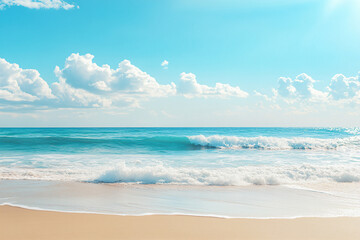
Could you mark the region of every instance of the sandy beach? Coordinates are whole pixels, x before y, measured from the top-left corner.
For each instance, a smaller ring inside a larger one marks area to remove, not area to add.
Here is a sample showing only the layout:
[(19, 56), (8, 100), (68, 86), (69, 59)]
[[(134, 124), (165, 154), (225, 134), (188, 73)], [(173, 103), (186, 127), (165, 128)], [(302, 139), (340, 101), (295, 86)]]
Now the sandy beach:
[(101, 239), (278, 239), (343, 239), (360, 239), (360, 218), (341, 217), (337, 218), (308, 218), (286, 219), (227, 219), (208, 217), (182, 216), (123, 216), (92, 214), (52, 212), (26, 209), (8, 206), (0, 206), (0, 239), (12, 240), (31, 239), (41, 240), (62, 239), (86, 239), (90, 240)]

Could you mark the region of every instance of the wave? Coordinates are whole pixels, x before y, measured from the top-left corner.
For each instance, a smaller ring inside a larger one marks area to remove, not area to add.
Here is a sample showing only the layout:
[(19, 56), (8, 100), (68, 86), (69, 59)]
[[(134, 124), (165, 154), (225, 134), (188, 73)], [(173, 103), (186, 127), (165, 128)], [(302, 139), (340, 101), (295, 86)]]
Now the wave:
[(233, 186), (260, 185), (274, 185), (312, 183), (335, 182), (343, 183), (354, 182), (360, 182), (360, 166), (335, 165), (327, 166), (311, 164), (306, 164), (287, 166), (246, 166), (231, 168), (202, 168), (184, 167), (178, 168), (160, 165), (152, 166), (130, 166), (123, 163), (111, 168), (100, 167), (64, 168), (52, 169), (30, 168), (16, 168), (0, 167), (0, 180), (38, 180), (61, 181), (78, 181), (98, 183), (122, 183), (145, 184), (165, 184), (198, 185)]
[(197, 185), (235, 186), (258, 185), (270, 185), (293, 184), (317, 182), (360, 182), (360, 168), (356, 168), (343, 166), (335, 166), (327, 167), (312, 165), (286, 166), (279, 167), (273, 166), (251, 166), (232, 168), (210, 169), (182, 168), (177, 168), (161, 166), (131, 167), (122, 164), (115, 168), (106, 171), (93, 181), (100, 183), (127, 183), (150, 184), (174, 184)]
[(90, 149), (105, 150), (109, 149), (114, 150), (120, 150), (137, 149), (161, 151), (162, 150), (174, 150), (172, 151), (181, 150), (194, 150), (208, 148), (190, 144), (188, 137), (157, 136), (153, 137), (129, 137), (125, 136), (120, 138), (96, 138), (74, 137), (10, 137), (0, 137), (0, 149), (8, 150), (11, 149), (20, 150), (27, 150), (31, 148), (42, 150), (52, 149), (58, 147), (62, 147), (62, 150), (71, 150), (80, 151), (86, 149)]
[(29, 147), (40, 148), (43, 146), (55, 147), (60, 146), (77, 149), (87, 148), (112, 149), (129, 149), (166, 150), (180, 150), (184, 151), (191, 150), (214, 149), (248, 149), (271, 150), (325, 150), (360, 149), (360, 136), (355, 136), (343, 138), (332, 138), (328, 139), (304, 137), (285, 138), (283, 137), (267, 137), (263, 136), (253, 137), (226, 136), (218, 135), (206, 136), (200, 135), (186, 137), (172, 136), (138, 137), (106, 138), (45, 137), (0, 137), (0, 149), (4, 149), (8, 150), (12, 148), (17, 149), (28, 149)]
[(296, 137), (294, 138), (266, 137), (262, 136), (256, 137), (248, 137), (226, 136), (215, 135), (207, 137), (203, 135), (199, 135), (195, 136), (190, 136), (189, 139), (192, 144), (201, 146), (206, 147), (210, 147), (224, 149), (253, 149), (276, 150), (292, 150), (290, 149), (299, 150), (315, 150), (319, 149), (326, 150), (337, 150), (349, 148), (355, 148), (359, 149), (360, 145), (360, 137), (357, 136), (345, 138), (336, 138), (328, 139)]

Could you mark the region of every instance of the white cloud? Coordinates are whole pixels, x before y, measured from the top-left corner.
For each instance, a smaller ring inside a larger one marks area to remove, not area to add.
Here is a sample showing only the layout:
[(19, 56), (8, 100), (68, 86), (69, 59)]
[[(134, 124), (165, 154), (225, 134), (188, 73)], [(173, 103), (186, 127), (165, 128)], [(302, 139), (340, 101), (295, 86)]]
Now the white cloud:
[(0, 59), (0, 104), (8, 108), (14, 105), (22, 106), (28, 108), (62, 108), (73, 108), (86, 107), (84, 108), (119, 106), (123, 107), (128, 106), (136, 107), (141, 97), (151, 97), (167, 96), (171, 94), (175, 94), (175, 85), (161, 85), (157, 83), (155, 79), (134, 66), (128, 61), (121, 62), (118, 69), (113, 70), (107, 65), (100, 67), (92, 62), (93, 55), (81, 56), (77, 54), (72, 54), (66, 61), (65, 68), (60, 70), (59, 66), (55, 68), (55, 74), (60, 81), (53, 83), (50, 88), (46, 81), (41, 78), (39, 72), (33, 69), (22, 69), (16, 64), (9, 63), (4, 59)]
[(279, 95), (285, 98), (294, 99), (298, 99), (307, 100), (315, 102), (324, 102), (328, 100), (328, 93), (321, 91), (315, 89), (314, 86), (315, 80), (308, 75), (304, 73), (302, 73), (293, 80), (291, 78), (281, 77), (279, 79), (279, 85), (277, 91)]
[(238, 87), (234, 87), (227, 84), (218, 83), (213, 87), (197, 83), (195, 74), (189, 73), (181, 73), (178, 87), (174, 83), (168, 84), (159, 84), (156, 79), (132, 64), (129, 60), (124, 60), (118, 64), (117, 68), (113, 69), (107, 64), (100, 66), (93, 62), (94, 56), (90, 54), (81, 55), (72, 53), (66, 60), (63, 68), (56, 66), (54, 72), (58, 81), (49, 86), (47, 82), (41, 78), (39, 72), (33, 69), (22, 69), (16, 64), (9, 63), (4, 59), (0, 59), (0, 103), (4, 106), (11, 107), (16, 103), (19, 108), (21, 104), (27, 108), (35, 107), (43, 109), (48, 108), (90, 108), (118, 106), (127, 106), (138, 107), (140, 102), (150, 98), (159, 97), (166, 97), (180, 95), (190, 98), (199, 97), (247, 97), (248, 93), (244, 92)]
[(161, 65), (163, 68), (164, 69), (168, 69), (168, 64), (170, 63), (166, 60), (164, 60), (161, 64)]
[(215, 87), (210, 87), (206, 85), (202, 85), (197, 83), (195, 75), (191, 73), (188, 74), (184, 73), (181, 74), (178, 86), (173, 83), (163, 85), (158, 83), (156, 79), (132, 64), (129, 60), (122, 60), (116, 69), (112, 69), (109, 65), (104, 65), (100, 66), (93, 62), (94, 56), (90, 54), (83, 55), (77, 54), (72, 54), (66, 59), (64, 69), (55, 68), (55, 74), (63, 85), (69, 85), (63, 91), (67, 89), (80, 89), (107, 99), (112, 101), (115, 95), (118, 99), (122, 97), (135, 97), (139, 98), (144, 97), (163, 97), (172, 96), (178, 94), (187, 97), (206, 97), (210, 96), (221, 97), (227, 97), (231, 96), (240, 97), (247, 97), (247, 93), (243, 91), (238, 87), (233, 87), (227, 84), (216, 83)]
[(208, 97), (212, 96), (217, 97), (235, 97), (246, 98), (249, 94), (238, 87), (233, 87), (228, 84), (216, 83), (215, 87), (210, 87), (206, 85), (202, 85), (197, 82), (195, 74), (191, 73), (184, 73), (184, 72), (180, 74), (180, 79), (179, 83), (177, 87), (177, 93), (184, 96), (189, 98), (196, 97)]
[(119, 90), (127, 92), (148, 94), (152, 96), (166, 96), (175, 94), (176, 90), (176, 87), (174, 83), (169, 84), (165, 85), (161, 85), (152, 77), (145, 72), (141, 71), (140, 69), (133, 65), (128, 60), (124, 60), (119, 64), (118, 68), (115, 73), (116, 79), (114, 82), (114, 87)]
[[(288, 103), (294, 103), (295, 101), (304, 102), (313, 102), (326, 103), (339, 106), (346, 104), (360, 104), (360, 72), (357, 76), (351, 77), (347, 77), (342, 74), (336, 74), (331, 80), (329, 84), (324, 91), (319, 90), (314, 87), (315, 80), (314, 80), (309, 76), (304, 73), (299, 75), (293, 80), (289, 78), (281, 77), (279, 80), (279, 85), (275, 92), (280, 96)], [(270, 99), (276, 99), (276, 95)], [(265, 95), (264, 99), (265, 98), (270, 98)], [(259, 96), (262, 94), (256, 94)]]
[(66, 61), (66, 67), (62, 70), (57, 66), (55, 72), (59, 79), (59, 81), (52, 84), (51, 89), (46, 81), (41, 78), (39, 72), (33, 69), (22, 69), (16, 64), (9, 63), (4, 59), (0, 59), (0, 103), (4, 106), (10, 107), (15, 104), (17, 105), (21, 104), (27, 108), (34, 106), (65, 108), (90, 107), (129, 106), (138, 106), (139, 96), (144, 97), (151, 97), (167, 96), (175, 93), (175, 85), (159, 85), (156, 80), (136, 67), (126, 60), (120, 63), (118, 69), (113, 70), (107, 65), (100, 67), (92, 62), (93, 56), (89, 55), (81, 56), (77, 54), (72, 54)]
[(360, 83), (359, 78), (360, 72), (359, 75), (354, 77), (350, 77), (348, 78), (341, 74), (337, 74), (333, 77), (329, 86), (328, 87), (329, 92), (332, 97), (336, 100), (353, 98), (358, 95), (360, 95)]
[(0, 0), (0, 9), (2, 9), (8, 6), (8, 7), (13, 6), (20, 6), (32, 9), (42, 9), (40, 8), (49, 9), (63, 9), (67, 10), (75, 7), (75, 6), (66, 2), (62, 0)]
[(89, 92), (83, 89), (77, 89), (72, 87), (68, 84), (62, 79), (60, 79), (59, 82), (53, 83), (52, 88), (54, 93), (58, 98), (56, 105), (61, 108), (65, 108), (70, 107), (70, 108), (81, 107), (107, 107), (111, 106), (112, 102), (111, 100)]
[(278, 91), (276, 89), (272, 89), (273, 96), (271, 97), (270, 97), (267, 95), (259, 92), (255, 90), (254, 91), (254, 95), (262, 98), (266, 100), (267, 101), (272, 102), (276, 101), (278, 95)]
[(12, 64), (8, 62), (4, 59), (0, 58), (0, 99), (4, 101), (17, 102), (30, 102), (39, 101), (45, 99), (51, 99), (55, 98), (53, 94), (46, 81), (41, 78), (39, 73), (37, 70), (29, 69), (24, 69), (20, 68), (18, 64)]
[[(34, 108), (38, 109), (51, 108), (83, 108), (120, 107), (139, 107), (139, 103), (150, 98), (166, 97), (179, 95), (188, 98), (199, 98), (216, 97), (220, 98), (233, 97), (246, 98), (249, 94), (238, 87), (216, 82), (214, 87), (198, 83), (194, 73), (181, 73), (178, 84), (160, 84), (151, 76), (134, 65), (129, 60), (124, 60), (118, 64), (117, 68), (112, 68), (107, 64), (100, 66), (93, 62), (94, 56), (90, 54), (71, 54), (66, 60), (63, 68), (56, 66), (55, 71), (58, 81), (49, 86), (47, 82), (41, 78), (40, 73), (34, 69), (22, 69), (17, 65), (0, 58), (0, 102), (2, 109), (12, 107), (20, 108), (24, 106), (29, 109)], [(308, 75), (304, 73), (299, 75), (294, 79), (283, 77), (279, 78), (278, 88), (272, 90), (272, 95), (267, 95), (254, 90), (254, 96), (260, 97), (274, 105), (280, 104), (279, 100), (283, 99), (286, 103), (324, 103), (335, 106), (340, 106), (346, 104), (360, 104), (360, 74), (353, 77), (346, 77), (341, 74), (335, 75), (331, 80), (326, 90), (317, 90), (314, 85), (316, 81)]]
[(66, 59), (65, 66), (63, 69), (56, 67), (55, 72), (57, 76), (72, 87), (85, 90), (94, 93), (102, 95), (121, 94), (128, 94), (157, 97), (172, 95), (176, 93), (175, 85), (174, 83), (163, 85), (159, 84), (155, 79), (132, 64), (127, 60), (120, 62), (117, 69), (113, 69), (108, 65), (99, 66), (93, 62), (94, 55), (88, 54), (84, 55), (72, 54)]

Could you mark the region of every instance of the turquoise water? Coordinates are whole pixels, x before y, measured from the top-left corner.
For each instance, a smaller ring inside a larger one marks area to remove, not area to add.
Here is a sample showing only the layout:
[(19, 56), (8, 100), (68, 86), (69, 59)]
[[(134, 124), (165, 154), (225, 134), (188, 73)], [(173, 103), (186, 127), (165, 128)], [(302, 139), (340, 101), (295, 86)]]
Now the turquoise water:
[(300, 185), (305, 183), (354, 182), (360, 181), (360, 133), (359, 128), (165, 128), (2, 128), (0, 132), (0, 179), (77, 181), (103, 183), (167, 184), (236, 186), (253, 185)]
[[(5, 153), (16, 151), (24, 153), (51, 153), (55, 152), (68, 154), (89, 152), (96, 153), (112, 153), (116, 154), (131, 153), (144, 153), (149, 154), (161, 152), (164, 153), (174, 153), (171, 151), (180, 151), (203, 150), (208, 148), (227, 147), (220, 144), (214, 143), (205, 144), (200, 142), (191, 141), (191, 137), (194, 137), (202, 135), (206, 137), (215, 136), (223, 137), (227, 136), (240, 137), (246, 138), (239, 144), (232, 142), (228, 142), (229, 146), (238, 147), (244, 149), (248, 148), (261, 149), (277, 149), (279, 146), (276, 141), (306, 138), (310, 141), (302, 141), (292, 144), (290, 148), (297, 149), (315, 149), (317, 146), (315, 141), (323, 139), (344, 139), (355, 136), (359, 136), (360, 129), (355, 128), (351, 129), (339, 128), (4, 128), (0, 130), (0, 151)], [(330, 143), (323, 148), (335, 148)], [(263, 137), (263, 139), (256, 139), (258, 137)]]

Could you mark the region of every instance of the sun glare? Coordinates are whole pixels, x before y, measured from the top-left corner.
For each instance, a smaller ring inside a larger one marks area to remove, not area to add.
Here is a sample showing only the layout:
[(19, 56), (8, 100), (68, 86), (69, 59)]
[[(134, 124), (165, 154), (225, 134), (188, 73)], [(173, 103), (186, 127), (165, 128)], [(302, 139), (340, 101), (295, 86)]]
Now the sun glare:
[(328, 0), (326, 4), (325, 10), (326, 14), (331, 14), (338, 9), (342, 7), (346, 7), (350, 9), (348, 10), (354, 11), (358, 11), (358, 10), (360, 7), (360, 1), (358, 0)]

